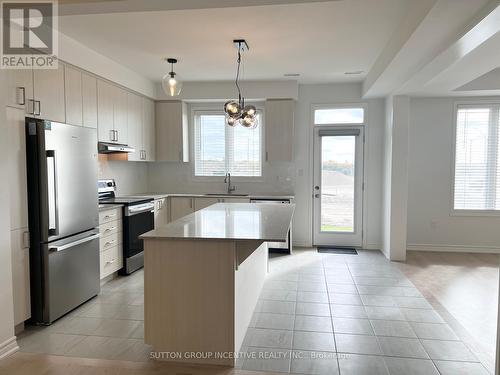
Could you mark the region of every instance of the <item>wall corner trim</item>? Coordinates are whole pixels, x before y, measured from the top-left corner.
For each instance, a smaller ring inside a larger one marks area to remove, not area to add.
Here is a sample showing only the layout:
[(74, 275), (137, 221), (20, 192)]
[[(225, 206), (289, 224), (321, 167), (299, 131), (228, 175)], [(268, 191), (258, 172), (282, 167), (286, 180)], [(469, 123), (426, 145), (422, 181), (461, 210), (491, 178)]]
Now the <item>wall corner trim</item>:
[(18, 351), (19, 347), (17, 343), (16, 336), (14, 336), (0, 344), (0, 359), (2, 359)]

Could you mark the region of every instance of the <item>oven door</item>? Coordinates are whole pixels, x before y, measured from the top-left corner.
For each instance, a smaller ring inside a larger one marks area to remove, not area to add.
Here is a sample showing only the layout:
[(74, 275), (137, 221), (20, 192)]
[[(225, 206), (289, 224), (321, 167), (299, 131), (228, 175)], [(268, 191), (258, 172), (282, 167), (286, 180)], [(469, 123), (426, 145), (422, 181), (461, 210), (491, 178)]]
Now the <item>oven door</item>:
[(131, 206), (126, 209), (124, 221), (124, 257), (129, 258), (140, 253), (144, 250), (143, 240), (138, 238), (140, 235), (154, 229), (154, 202), (141, 205), (143, 207), (137, 207)]

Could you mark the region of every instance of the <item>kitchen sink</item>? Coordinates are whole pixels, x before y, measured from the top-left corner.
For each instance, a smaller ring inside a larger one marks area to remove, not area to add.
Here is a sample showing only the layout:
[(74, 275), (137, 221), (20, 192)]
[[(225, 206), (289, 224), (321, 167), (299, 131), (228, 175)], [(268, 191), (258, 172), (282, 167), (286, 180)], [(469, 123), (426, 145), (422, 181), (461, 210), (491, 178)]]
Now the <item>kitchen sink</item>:
[(232, 194), (224, 193), (208, 193), (203, 195), (208, 196), (219, 196), (232, 197), (230, 196), (237, 197), (246, 197), (250, 194), (244, 194), (230, 193)]

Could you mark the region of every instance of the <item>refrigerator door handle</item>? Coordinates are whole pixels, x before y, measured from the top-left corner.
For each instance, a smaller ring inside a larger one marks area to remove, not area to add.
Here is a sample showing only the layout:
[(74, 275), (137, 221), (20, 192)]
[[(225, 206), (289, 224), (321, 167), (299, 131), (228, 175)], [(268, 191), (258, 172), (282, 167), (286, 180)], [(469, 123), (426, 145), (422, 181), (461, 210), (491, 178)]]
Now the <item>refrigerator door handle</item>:
[[(48, 175), (50, 170), (52, 174), (52, 179), (48, 177), (48, 192), (49, 214), (49, 235), (58, 235), (59, 233), (58, 203), (57, 178), (57, 163), (56, 154), (55, 150), (46, 150), (47, 161), (47, 165)], [(48, 159), (52, 159), (52, 163), (49, 163)]]
[(60, 246), (52, 246), (48, 249), (53, 252), (57, 252), (62, 251), (67, 249), (96, 239), (100, 237), (99, 233), (86, 237)]

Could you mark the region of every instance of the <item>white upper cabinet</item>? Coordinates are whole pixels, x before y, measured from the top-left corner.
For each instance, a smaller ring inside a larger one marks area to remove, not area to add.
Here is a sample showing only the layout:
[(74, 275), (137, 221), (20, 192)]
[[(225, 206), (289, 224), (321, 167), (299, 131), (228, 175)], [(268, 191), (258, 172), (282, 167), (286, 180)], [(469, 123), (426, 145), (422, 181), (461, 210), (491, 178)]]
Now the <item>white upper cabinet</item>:
[(155, 125), (155, 105), (154, 101), (146, 98), (142, 98), (143, 120), (143, 134), (142, 138), (143, 142), (143, 152), (144, 150), (143, 160), (148, 161), (156, 161), (156, 155), (155, 151), (156, 147), (155, 142), (156, 142)]
[(128, 160), (133, 161), (144, 160), (143, 139), (143, 127), (142, 104), (142, 97), (139, 96), (133, 93), (127, 93), (127, 108), (128, 112), (127, 116), (128, 138), (128, 145), (134, 148), (135, 152), (128, 154)]
[(186, 107), (185, 103), (178, 101), (170, 101), (168, 102), (156, 102), (155, 120), (156, 124), (156, 161), (172, 161), (189, 162), (188, 129)]
[(33, 98), (33, 71), (30, 69), (13, 69), (5, 71), (7, 88), (6, 96), (7, 94), (7, 106), (15, 107), (21, 109), (25, 109), (28, 114), (28, 100)]
[(82, 85), (82, 75), (81, 71), (67, 65), (65, 67), (65, 95), (66, 123), (73, 125), (82, 126), (83, 124), (83, 108)]
[(113, 86), (109, 83), (98, 79), (97, 85), (98, 111), (98, 140), (104, 142), (115, 142), (116, 137), (114, 130), (113, 97)]
[(122, 144), (128, 144), (128, 136), (127, 117), (128, 113), (127, 108), (127, 91), (117, 86), (113, 86), (113, 90), (114, 126), (114, 131), (115, 129), (117, 139), (116, 142)]
[(99, 80), (97, 82), (97, 131), (99, 141), (104, 142), (114, 142), (116, 138), (114, 131), (113, 108), (113, 87), (110, 83)]
[(98, 80), (97, 86), (98, 106), (98, 137), (99, 141), (127, 144), (128, 140), (127, 117), (127, 91), (124, 90), (112, 84), (102, 80)]
[(293, 99), (267, 100), (265, 106), (265, 125), (266, 161), (293, 161), (294, 126), (294, 115), (295, 103)]
[(96, 77), (86, 73), (82, 72), (82, 92), (83, 126), (91, 128), (97, 128), (98, 122), (97, 97), (97, 81)]
[(33, 99), (28, 100), (29, 111), (33, 110), (33, 115), (40, 118), (57, 122), (65, 123), (66, 119), (65, 114), (65, 89), (64, 74), (65, 64), (59, 62), (57, 69), (37, 69), (33, 70), (33, 83), (34, 91)]

